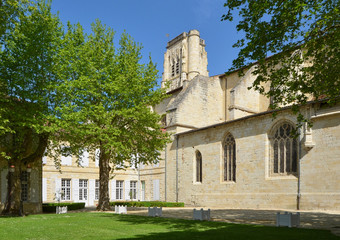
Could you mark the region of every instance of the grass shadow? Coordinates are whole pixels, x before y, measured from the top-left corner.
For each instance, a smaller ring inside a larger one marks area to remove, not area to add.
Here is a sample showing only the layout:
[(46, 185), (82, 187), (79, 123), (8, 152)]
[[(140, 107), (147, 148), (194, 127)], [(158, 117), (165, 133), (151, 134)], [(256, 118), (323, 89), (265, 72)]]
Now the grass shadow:
[(130, 215), (115, 215), (103, 214), (102, 217), (109, 218), (115, 218), (119, 221), (131, 224), (132, 226), (141, 224), (160, 225), (166, 226), (167, 232), (157, 232), (147, 233), (143, 235), (139, 234), (131, 238), (120, 238), (123, 239), (141, 239), (145, 240), (158, 239), (174, 239), (179, 240), (183, 239), (187, 240), (192, 239), (226, 239), (231, 240), (235, 239), (240, 240), (246, 239), (277, 240), (283, 239), (298, 240), (309, 239), (326, 240), (340, 239), (340, 238), (332, 234), (327, 230), (304, 229), (298, 228), (280, 228), (268, 226), (255, 225), (239, 224), (216, 222), (199, 221), (168, 218), (158, 218)]

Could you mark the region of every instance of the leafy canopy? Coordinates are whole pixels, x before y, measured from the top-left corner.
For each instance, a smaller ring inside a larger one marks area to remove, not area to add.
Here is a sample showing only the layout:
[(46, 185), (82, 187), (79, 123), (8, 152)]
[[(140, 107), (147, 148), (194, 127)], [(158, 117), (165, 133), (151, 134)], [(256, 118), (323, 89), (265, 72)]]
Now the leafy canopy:
[[(245, 0), (227, 0), (224, 5), (227, 9), (227, 13), (222, 16), (221, 20), (233, 21), (233, 15), (238, 14), (240, 18), (236, 30), (245, 32), (245, 37), (237, 41), (234, 46), (240, 49), (238, 57), (233, 61), (233, 65), (230, 71), (244, 67), (256, 61), (256, 67), (253, 73), (258, 75), (253, 84), (253, 88), (272, 99), (272, 109), (291, 104), (295, 113), (299, 112), (299, 105), (304, 104), (309, 100), (327, 97), (329, 103), (334, 103), (338, 99), (340, 91), (340, 79), (339, 75), (340, 63), (340, 2), (336, 0), (259, 0), (255, 1)], [(300, 113), (299, 120), (303, 119)], [(266, 88), (266, 84), (271, 86)]]
[(58, 136), (53, 147), (58, 147), (60, 139), (67, 140), (71, 152), (80, 156), (84, 150), (84, 146), (93, 153), (98, 147), (109, 155), (109, 161), (115, 165), (122, 166), (125, 161), (131, 162), (137, 155), (139, 161), (145, 163), (157, 161), (159, 154), (158, 150), (163, 148), (167, 138), (160, 130), (159, 120), (160, 116), (152, 111), (150, 107), (160, 102), (164, 97), (164, 92), (160, 89), (154, 90), (157, 83), (157, 69), (150, 59), (148, 64), (140, 63), (142, 57), (140, 52), (141, 46), (133, 41), (127, 33), (123, 33), (120, 39), (118, 48), (114, 46), (114, 32), (97, 20), (92, 26), (92, 33), (88, 35), (84, 34), (82, 27), (78, 24), (74, 25), (69, 24), (64, 39), (63, 47), (60, 53), (60, 63), (58, 63), (61, 82), (57, 90), (58, 101), (57, 115), (60, 123), (55, 126), (61, 126)]
[(9, 0), (7, 1), (1, 1), (0, 8), (1, 15), (0, 32), (0, 84), (0, 136), (11, 133), (12, 139), (2, 137), (2, 140), (9, 140), (4, 145), (10, 149), (5, 150), (7, 157), (11, 157), (22, 158), (25, 154), (26, 149), (24, 145), (29, 144), (26, 138), (33, 132), (39, 134), (46, 134), (50, 131), (48, 123), (50, 119), (54, 117), (54, 86), (57, 82), (54, 63), (58, 60), (58, 51), (60, 47), (62, 34), (62, 27), (58, 17), (51, 13), (51, 4), (42, 0), (36, 1), (15, 1)]

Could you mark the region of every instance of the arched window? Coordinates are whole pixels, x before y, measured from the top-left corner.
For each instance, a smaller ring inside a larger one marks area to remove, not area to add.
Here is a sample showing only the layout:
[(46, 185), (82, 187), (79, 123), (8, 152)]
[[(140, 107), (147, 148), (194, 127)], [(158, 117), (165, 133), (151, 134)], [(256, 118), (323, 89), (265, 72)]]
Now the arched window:
[(171, 76), (174, 77), (175, 75), (175, 62), (173, 58), (171, 65)]
[(228, 134), (224, 141), (223, 145), (224, 153), (223, 173), (224, 177), (224, 181), (236, 181), (236, 146), (234, 137), (230, 134)]
[(297, 172), (298, 145), (297, 139), (292, 136), (292, 132), (294, 128), (290, 123), (284, 122), (278, 126), (274, 129), (273, 134), (271, 141), (272, 152), (271, 156), (272, 170), (271, 172), (274, 174), (292, 174)]
[(177, 57), (176, 66), (176, 75), (178, 75), (180, 71), (180, 61), (179, 57)]
[(196, 182), (202, 182), (202, 156), (200, 152), (198, 150), (196, 153)]

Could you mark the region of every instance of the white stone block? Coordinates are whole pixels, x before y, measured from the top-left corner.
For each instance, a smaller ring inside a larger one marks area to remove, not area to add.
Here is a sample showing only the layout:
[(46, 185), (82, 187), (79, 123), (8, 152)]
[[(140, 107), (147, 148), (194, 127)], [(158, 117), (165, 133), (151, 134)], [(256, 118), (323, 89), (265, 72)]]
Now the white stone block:
[(57, 206), (56, 209), (56, 214), (62, 214), (67, 213), (67, 209), (68, 210), (67, 206), (61, 207), (63, 206)]
[(277, 227), (282, 226), (283, 226), (294, 227), (292, 226), (298, 227), (300, 224), (300, 213), (296, 213), (286, 212), (282, 214), (282, 213), (279, 212), (278, 211), (276, 220), (277, 219), (276, 223)]
[(115, 213), (118, 214), (127, 214), (127, 206), (125, 205), (115, 205)]
[(193, 209), (193, 219), (196, 220), (205, 220), (209, 221), (210, 219), (210, 209), (206, 210), (202, 210), (204, 209), (202, 208), (199, 210)]
[(148, 207), (148, 216), (155, 217), (162, 217), (162, 207), (159, 208), (155, 207), (151, 207), (153, 208)]

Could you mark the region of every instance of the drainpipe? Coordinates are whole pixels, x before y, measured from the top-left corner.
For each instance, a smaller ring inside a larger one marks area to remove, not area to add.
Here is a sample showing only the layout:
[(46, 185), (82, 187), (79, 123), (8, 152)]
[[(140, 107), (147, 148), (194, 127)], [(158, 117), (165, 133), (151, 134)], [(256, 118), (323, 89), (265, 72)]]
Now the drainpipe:
[(178, 143), (179, 137), (180, 136), (176, 135), (176, 202), (178, 202)]
[(301, 163), (300, 165), (301, 155), (301, 141), (302, 143), (301, 129), (298, 130), (299, 138), (299, 143), (298, 147), (299, 145), (298, 160), (298, 164), (297, 175), (298, 179), (297, 194), (297, 210), (300, 210), (300, 203), (301, 193), (300, 176), (300, 171)]
[(224, 101), (223, 104), (223, 115), (224, 121), (227, 121), (227, 79), (226, 77), (224, 81), (223, 79), (224, 83), (223, 98)]
[(165, 181), (164, 179), (165, 183), (164, 181), (165, 185), (165, 203), (167, 200), (167, 144), (165, 144), (165, 154), (164, 159), (165, 157), (164, 161), (165, 159)]

